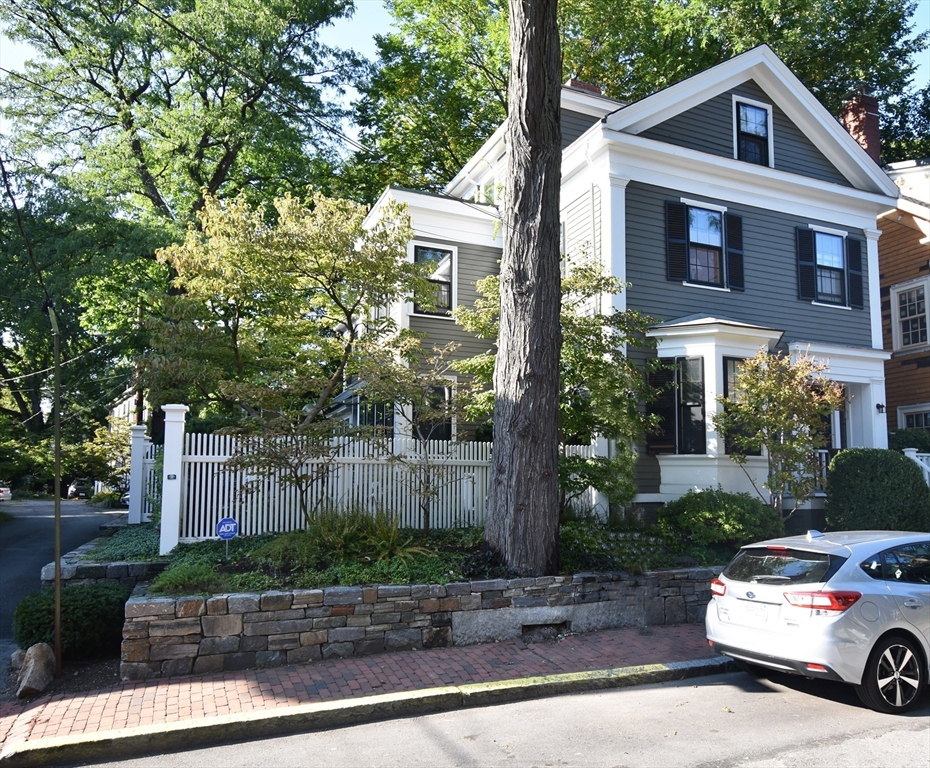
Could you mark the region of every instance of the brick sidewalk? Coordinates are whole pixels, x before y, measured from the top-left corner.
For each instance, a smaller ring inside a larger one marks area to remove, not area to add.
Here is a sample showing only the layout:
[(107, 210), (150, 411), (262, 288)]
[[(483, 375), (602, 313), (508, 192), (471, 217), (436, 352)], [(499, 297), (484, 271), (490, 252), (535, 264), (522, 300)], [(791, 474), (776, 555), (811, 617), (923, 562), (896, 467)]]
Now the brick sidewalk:
[(378, 694), (413, 691), (439, 687), (510, 680), (527, 677), (703, 659), (715, 655), (706, 643), (703, 624), (608, 630), (582, 635), (570, 635), (552, 643), (525, 644), (519, 641), (461, 647), (388, 653), (359, 658), (335, 659), (304, 665), (127, 683), (100, 691), (41, 698), (27, 705), (3, 704), (0, 710), (0, 746), (56, 737), (79, 737), (113, 730), (198, 720), (211, 717), (272, 710), (299, 704), (336, 701)]

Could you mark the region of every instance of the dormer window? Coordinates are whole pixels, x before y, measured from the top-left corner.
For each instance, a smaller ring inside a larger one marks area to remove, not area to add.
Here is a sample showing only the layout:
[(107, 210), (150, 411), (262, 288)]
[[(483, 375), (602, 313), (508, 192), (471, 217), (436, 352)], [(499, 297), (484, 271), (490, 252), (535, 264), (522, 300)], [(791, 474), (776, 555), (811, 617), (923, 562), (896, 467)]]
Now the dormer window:
[(772, 131), (771, 108), (767, 105), (734, 97), (734, 155), (738, 160), (767, 167), (772, 166), (771, 159)]

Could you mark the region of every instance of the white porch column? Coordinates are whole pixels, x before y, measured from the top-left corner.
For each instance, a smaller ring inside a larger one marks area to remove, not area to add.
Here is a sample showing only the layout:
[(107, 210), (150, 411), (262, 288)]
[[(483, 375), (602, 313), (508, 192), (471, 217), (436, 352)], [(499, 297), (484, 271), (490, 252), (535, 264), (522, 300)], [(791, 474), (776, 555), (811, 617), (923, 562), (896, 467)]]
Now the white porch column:
[(142, 523), (143, 498), (145, 489), (143, 466), (145, 452), (147, 443), (146, 436), (146, 427), (142, 425), (131, 425), (130, 429), (131, 435), (129, 500), (128, 521), (129, 525)]
[[(604, 265), (612, 276), (625, 282), (627, 275), (626, 264), (625, 191), (630, 180), (610, 172), (607, 190), (609, 195), (605, 211), (602, 215), (602, 239), (604, 251)], [(605, 298), (605, 302), (612, 298), (613, 307), (620, 312), (625, 311), (627, 307), (626, 292)], [(603, 310), (609, 313), (611, 307), (607, 306)]]
[(864, 233), (866, 237), (867, 255), (868, 296), (872, 345), (872, 349), (883, 349), (881, 306), (879, 271), (878, 240), (882, 232), (876, 229), (865, 229)]
[(160, 533), (160, 555), (166, 555), (177, 545), (180, 536), (183, 454), (185, 415), (189, 410), (188, 406), (177, 404), (161, 405), (162, 410), (165, 414), (165, 437), (163, 449), (162, 507)]

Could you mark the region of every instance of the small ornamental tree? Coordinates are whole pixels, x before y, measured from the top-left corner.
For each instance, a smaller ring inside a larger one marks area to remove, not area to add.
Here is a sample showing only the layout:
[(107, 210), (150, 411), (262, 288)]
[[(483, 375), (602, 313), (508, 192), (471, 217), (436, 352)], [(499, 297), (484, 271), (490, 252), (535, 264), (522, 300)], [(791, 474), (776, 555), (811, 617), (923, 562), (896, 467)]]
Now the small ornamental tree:
[[(731, 459), (743, 469), (759, 496), (784, 514), (784, 498), (789, 495), (795, 502), (788, 516), (811, 496), (817, 486), (819, 467), (817, 451), (825, 445), (827, 419), (832, 411), (842, 408), (845, 397), (841, 385), (823, 376), (826, 364), (804, 355), (792, 360), (788, 355), (770, 353), (763, 347), (754, 357), (743, 361), (737, 371), (735, 393), (729, 397), (717, 397), (722, 407), (713, 420), (715, 428), (726, 442)], [(747, 456), (764, 450), (767, 458), (767, 478), (763, 485), (769, 492), (768, 500), (746, 469)]]
[[(573, 500), (592, 486), (606, 495), (612, 504), (624, 504), (632, 500), (636, 490), (633, 468), (635, 461), (634, 443), (654, 427), (654, 419), (643, 412), (640, 405), (655, 398), (656, 391), (648, 382), (647, 372), (662, 364), (655, 358), (644, 369), (626, 355), (627, 347), (650, 348), (655, 343), (644, 335), (654, 319), (634, 311), (601, 310), (602, 296), (619, 294), (626, 286), (591, 260), (583, 257), (570, 262), (561, 286), (562, 295), (560, 319), (563, 339), (559, 369), (561, 385), (558, 410), (560, 509), (564, 513)], [(477, 282), (481, 296), (472, 309), (458, 307), (454, 318), (467, 330), (483, 338), (496, 339), (499, 313), (499, 282), (496, 275)], [(493, 351), (455, 363), (456, 369), (470, 375), (486, 388), (476, 388), (470, 396), (467, 415), (474, 420), (493, 415), (494, 399), (490, 388), (496, 356)], [(570, 444), (589, 444), (597, 435), (616, 441), (612, 456), (587, 458), (570, 455)]]

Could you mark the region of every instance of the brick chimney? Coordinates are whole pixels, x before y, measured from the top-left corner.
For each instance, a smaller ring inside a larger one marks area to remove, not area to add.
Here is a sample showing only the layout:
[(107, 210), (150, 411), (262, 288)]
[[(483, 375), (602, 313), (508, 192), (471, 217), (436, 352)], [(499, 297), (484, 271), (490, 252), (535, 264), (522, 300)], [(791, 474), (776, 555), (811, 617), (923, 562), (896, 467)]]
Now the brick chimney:
[(861, 145), (876, 164), (880, 164), (880, 143), (878, 102), (866, 88), (860, 88), (847, 95), (841, 112), (840, 121), (843, 126), (857, 142)]
[(600, 96), (602, 95), (602, 90), (599, 86), (579, 80), (572, 76), (565, 84), (568, 87), (583, 91)]

